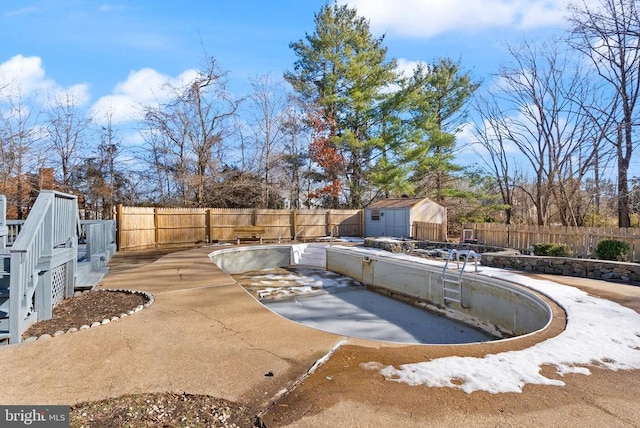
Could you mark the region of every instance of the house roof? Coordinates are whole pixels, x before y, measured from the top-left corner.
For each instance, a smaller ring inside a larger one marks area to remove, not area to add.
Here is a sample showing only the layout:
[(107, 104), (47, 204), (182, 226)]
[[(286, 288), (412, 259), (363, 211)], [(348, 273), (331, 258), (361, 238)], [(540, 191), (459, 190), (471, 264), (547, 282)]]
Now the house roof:
[(405, 197), (403, 198), (389, 198), (380, 200), (371, 204), (366, 208), (377, 208), (375, 209), (384, 208), (410, 208), (418, 204), (429, 200), (429, 198), (411, 198)]

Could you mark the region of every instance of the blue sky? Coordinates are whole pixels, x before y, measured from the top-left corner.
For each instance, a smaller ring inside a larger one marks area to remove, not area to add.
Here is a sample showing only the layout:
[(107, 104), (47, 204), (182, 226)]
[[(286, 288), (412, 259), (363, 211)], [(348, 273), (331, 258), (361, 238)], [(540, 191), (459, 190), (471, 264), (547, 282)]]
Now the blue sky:
[[(206, 55), (214, 56), (221, 68), (229, 72), (229, 89), (238, 97), (249, 92), (249, 79), (268, 74), (279, 79), (285, 70), (292, 69), (295, 58), (288, 44), (314, 31), (314, 14), (324, 5), (324, 0), (190, 0), (182, 1), (136, 0), (1, 0), (0, 9), (0, 85), (9, 82), (24, 95), (72, 91), (99, 123), (106, 110), (112, 111), (114, 121), (124, 123), (135, 118), (141, 104), (162, 98), (162, 87), (167, 83), (181, 82), (201, 66)], [(545, 37), (562, 30), (567, 0), (337, 0), (358, 9), (360, 15), (368, 18), (374, 35), (384, 35), (389, 56), (398, 59), (401, 66), (409, 70), (416, 61), (431, 62), (440, 57), (459, 59), (464, 67), (487, 86), (505, 58), (504, 42), (518, 43), (519, 39)]]

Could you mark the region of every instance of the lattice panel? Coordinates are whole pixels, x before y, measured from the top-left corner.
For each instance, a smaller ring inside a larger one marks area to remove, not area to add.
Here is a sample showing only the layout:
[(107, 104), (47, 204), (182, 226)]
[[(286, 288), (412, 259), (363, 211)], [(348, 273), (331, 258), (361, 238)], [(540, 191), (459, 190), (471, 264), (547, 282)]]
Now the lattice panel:
[(51, 273), (52, 279), (52, 301), (53, 307), (59, 303), (64, 299), (65, 295), (65, 285), (67, 274), (66, 264), (63, 264), (52, 269)]

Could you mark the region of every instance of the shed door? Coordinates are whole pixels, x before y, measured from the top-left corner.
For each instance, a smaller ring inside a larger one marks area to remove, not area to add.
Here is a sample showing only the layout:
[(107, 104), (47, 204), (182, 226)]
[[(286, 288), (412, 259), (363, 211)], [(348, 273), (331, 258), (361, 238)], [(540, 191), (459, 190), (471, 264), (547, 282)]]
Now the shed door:
[(389, 210), (385, 212), (386, 220), (386, 233), (388, 236), (399, 237), (408, 236), (409, 234), (407, 229), (408, 219), (408, 210)]

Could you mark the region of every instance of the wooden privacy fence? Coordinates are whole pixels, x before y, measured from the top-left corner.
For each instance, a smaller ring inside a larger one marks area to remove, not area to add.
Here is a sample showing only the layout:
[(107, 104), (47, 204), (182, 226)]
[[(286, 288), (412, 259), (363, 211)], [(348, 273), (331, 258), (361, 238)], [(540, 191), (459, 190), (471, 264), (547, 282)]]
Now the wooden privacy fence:
[(415, 221), (412, 226), (413, 228), (412, 235), (415, 239), (419, 240), (423, 240), (441, 242), (447, 242), (447, 223), (435, 223), (419, 222)]
[(606, 239), (613, 239), (627, 242), (630, 246), (629, 260), (638, 260), (640, 256), (640, 229), (609, 227), (581, 227), (559, 226), (509, 225), (490, 223), (476, 224), (464, 224), (464, 229), (473, 230), (473, 236), (480, 244), (511, 248), (526, 252), (532, 245), (545, 242), (556, 243), (565, 243), (571, 248), (575, 256), (582, 257), (588, 257), (592, 256), (599, 242)]
[(245, 226), (260, 226), (265, 228), (264, 240), (308, 239), (332, 235), (353, 236), (363, 237), (363, 210), (282, 210), (260, 209), (226, 209), (212, 208), (208, 209), (131, 207), (119, 205), (117, 213), (118, 250), (123, 251), (159, 247), (192, 245), (198, 243), (236, 241), (235, 228)]

